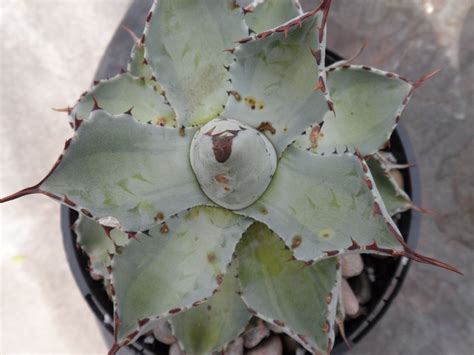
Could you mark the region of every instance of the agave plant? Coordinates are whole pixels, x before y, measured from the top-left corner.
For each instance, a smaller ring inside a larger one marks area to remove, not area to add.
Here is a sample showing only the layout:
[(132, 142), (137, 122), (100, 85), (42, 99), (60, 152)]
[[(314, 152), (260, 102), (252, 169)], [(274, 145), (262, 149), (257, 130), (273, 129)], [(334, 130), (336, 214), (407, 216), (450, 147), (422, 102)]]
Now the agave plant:
[(313, 10), (303, 13), (297, 2), (268, 0), (242, 8), (232, 0), (158, 0), (148, 14), (143, 35), (134, 46), (127, 72), (94, 84), (67, 113), (75, 135), (66, 142), (64, 151), (50, 172), (40, 183), (0, 200), (4, 202), (27, 194), (40, 193), (59, 201), (82, 214), (74, 226), (80, 245), (89, 256), (92, 275), (103, 279), (114, 305), (115, 340), (110, 355), (130, 344), (161, 320), (169, 321), (182, 349), (193, 355), (222, 350), (243, 331), (252, 316), (265, 320), (297, 340), (306, 350), (316, 354), (329, 353), (334, 343), (336, 321), (341, 321), (341, 270), (338, 257), (346, 253), (369, 253), (407, 257), (456, 271), (453, 267), (414, 252), (407, 246), (391, 216), (415, 206), (390, 176), (390, 161), (382, 152), (412, 94), (432, 73), (412, 82), (396, 74), (372, 68), (341, 62), (325, 67), (326, 26), (331, 0), (325, 0)]

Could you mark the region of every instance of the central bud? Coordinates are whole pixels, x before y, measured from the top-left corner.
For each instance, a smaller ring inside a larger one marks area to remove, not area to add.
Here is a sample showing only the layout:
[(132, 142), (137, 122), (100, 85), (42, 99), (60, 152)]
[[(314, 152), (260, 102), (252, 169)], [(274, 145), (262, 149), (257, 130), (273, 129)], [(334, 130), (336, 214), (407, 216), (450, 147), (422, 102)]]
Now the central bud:
[(257, 200), (264, 192), (270, 183), (277, 165), (277, 159), (275, 151), (269, 140), (261, 133), (253, 128), (231, 119), (214, 119), (199, 129), (193, 138), (190, 150), (190, 162), (201, 188), (210, 200), (227, 209), (237, 210), (247, 207)]

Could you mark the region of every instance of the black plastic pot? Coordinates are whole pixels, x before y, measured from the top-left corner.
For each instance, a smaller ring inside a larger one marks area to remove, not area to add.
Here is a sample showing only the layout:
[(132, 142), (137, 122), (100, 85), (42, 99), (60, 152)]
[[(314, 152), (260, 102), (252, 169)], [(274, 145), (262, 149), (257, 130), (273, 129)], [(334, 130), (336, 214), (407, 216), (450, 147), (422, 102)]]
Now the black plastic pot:
[[(366, 305), (367, 315), (345, 322), (346, 333), (349, 340), (354, 344), (364, 337), (388, 309), (403, 283), (410, 263), (407, 258), (381, 258), (368, 255), (364, 255), (365, 270), (370, 270), (372, 297)], [(82, 294), (101, 324), (104, 335), (108, 341), (112, 341), (113, 328), (111, 323), (113, 307), (100, 281), (93, 280), (88, 271), (88, 257), (76, 248), (76, 236), (72, 231), (70, 227), (78, 217), (77, 212), (63, 206), (61, 210), (61, 224), (64, 246), (71, 270)], [(126, 66), (130, 51), (133, 45), (133, 41), (127, 32), (119, 29), (115, 34), (105, 53), (98, 69), (95, 80), (113, 76)], [(391, 151), (400, 163), (415, 163), (414, 155), (407, 134), (400, 125), (391, 137)], [(402, 234), (411, 248), (416, 249), (420, 223), (420, 216), (412, 211), (408, 211), (401, 214), (397, 224)], [(121, 23), (137, 33), (142, 32), (147, 12), (151, 6), (152, 0), (134, 2)], [(416, 169), (410, 168), (401, 171), (404, 180), (405, 190), (411, 197), (416, 205), (420, 205), (420, 181)], [(167, 346), (161, 344), (156, 341), (152, 344), (146, 344), (141, 340), (128, 348), (129, 354), (167, 354)], [(337, 337), (333, 354), (341, 354), (348, 350), (346, 345)], [(328, 65), (342, 58), (330, 51), (326, 58)]]

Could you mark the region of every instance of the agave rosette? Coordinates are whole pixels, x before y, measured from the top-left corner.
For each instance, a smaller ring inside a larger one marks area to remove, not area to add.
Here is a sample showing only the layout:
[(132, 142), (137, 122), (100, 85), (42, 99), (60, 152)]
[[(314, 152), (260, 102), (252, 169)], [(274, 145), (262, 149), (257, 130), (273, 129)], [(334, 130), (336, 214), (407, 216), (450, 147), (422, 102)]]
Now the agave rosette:
[(80, 244), (89, 256), (94, 275), (104, 278), (114, 303), (115, 341), (111, 355), (149, 331), (158, 319), (168, 319), (183, 350), (192, 353), (208, 353), (222, 349), (243, 331), (253, 315), (275, 325), (313, 353), (330, 353), (334, 340), (341, 277), (337, 256), (347, 252), (403, 256), (455, 270), (449, 266), (409, 250), (390, 215), (413, 207), (409, 198), (389, 176), (386, 161), (377, 154), (389, 138), (413, 92), (428, 76), (413, 83), (395, 74), (368, 67), (340, 63), (325, 69), (326, 24), (331, 0), (325, 0), (313, 10), (303, 13), (297, 2), (268, 0), (243, 9), (231, 0), (156, 0), (147, 18), (144, 34), (134, 47), (127, 72), (94, 84), (68, 113), (75, 132), (55, 166), (39, 184), (2, 199), (1, 203), (31, 193), (43, 193), (82, 213), (74, 227)]

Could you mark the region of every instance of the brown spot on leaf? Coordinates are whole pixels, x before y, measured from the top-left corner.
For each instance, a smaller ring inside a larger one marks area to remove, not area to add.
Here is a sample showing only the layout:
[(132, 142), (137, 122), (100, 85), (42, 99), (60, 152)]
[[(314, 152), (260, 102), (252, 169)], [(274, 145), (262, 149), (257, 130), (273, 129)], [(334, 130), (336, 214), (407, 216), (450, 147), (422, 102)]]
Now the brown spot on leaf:
[(216, 262), (217, 261), (217, 257), (215, 253), (216, 252), (210, 252), (207, 254), (207, 258), (208, 262), (212, 264)]
[(301, 334), (297, 334), (298, 338), (305, 344), (309, 344), (308, 343), (307, 337)]
[(150, 321), (150, 319), (148, 318), (143, 318), (145, 319), (138, 320), (138, 324), (140, 328), (142, 327)]
[(372, 209), (373, 215), (374, 217), (378, 215), (382, 215), (382, 214), (379, 204), (376, 202), (373, 203), (373, 207)]
[(165, 117), (162, 117), (158, 118), (158, 119), (156, 124), (160, 126), (164, 126), (166, 123), (166, 119)]
[(222, 284), (224, 275), (222, 274), (218, 274), (216, 277), (216, 281), (218, 285), (221, 285)]
[(302, 241), (302, 239), (300, 235), (296, 235), (292, 238), (291, 249), (295, 249), (299, 247), (301, 245)]
[(229, 183), (229, 179), (226, 175), (222, 174), (219, 174), (215, 176), (215, 180), (220, 183), (224, 184), (228, 184)]
[(366, 178), (365, 181), (369, 189), (371, 190), (373, 189), (373, 185), (372, 181), (368, 178)]
[(312, 49), (311, 47), (311, 52), (317, 63), (319, 65), (321, 61), (321, 50), (319, 49)]
[(174, 308), (168, 311), (169, 314), (175, 314), (179, 312), (181, 312), (182, 309), (180, 308)]
[(268, 214), (268, 210), (264, 207), (261, 207), (260, 209), (260, 213), (264, 214), (262, 215), (266, 215)]
[(228, 90), (228, 94), (233, 96), (234, 97), (236, 101), (241, 101), (241, 96), (238, 92), (234, 90), (230, 90), (229, 92)]
[(330, 330), (330, 325), (328, 321), (326, 321), (323, 326), (322, 328), (323, 332), (328, 333)]
[(317, 125), (313, 127), (310, 133), (309, 138), (311, 146), (310, 145), (311, 149), (316, 149), (318, 145), (318, 139), (320, 135), (321, 127), (318, 125)]
[(254, 309), (250, 308), (248, 308), (248, 312), (254, 315), (258, 314), (257, 313)]
[(164, 214), (162, 212), (158, 212), (154, 218), (154, 220), (158, 222), (159, 221), (163, 221), (164, 219)]
[(274, 134), (276, 133), (276, 129), (274, 128), (270, 122), (266, 121), (262, 122), (261, 122), (259, 126), (258, 125), (257, 130), (261, 132), (268, 131), (272, 134)]
[(168, 233), (169, 232), (169, 228), (165, 222), (160, 228), (160, 232), (164, 234)]
[(93, 218), (92, 214), (87, 210), (83, 208), (83, 209), (80, 210), (80, 212), (90, 218)]
[(326, 303), (329, 304), (331, 303), (333, 295), (332, 297), (332, 293), (330, 293), (326, 295), (325, 300)]
[(183, 126), (179, 128), (179, 135), (182, 137), (184, 137), (186, 133), (185, 131), (185, 127)]
[(278, 320), (274, 320), (273, 323), (278, 326), (281, 327), (285, 327), (285, 323), (282, 321)]

